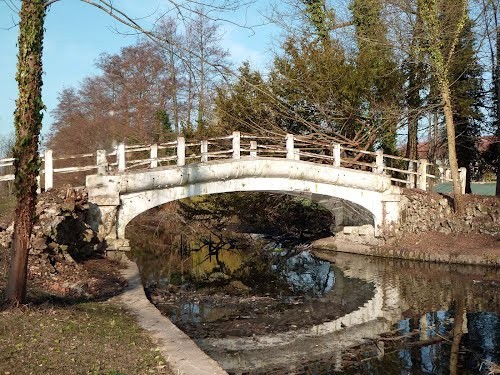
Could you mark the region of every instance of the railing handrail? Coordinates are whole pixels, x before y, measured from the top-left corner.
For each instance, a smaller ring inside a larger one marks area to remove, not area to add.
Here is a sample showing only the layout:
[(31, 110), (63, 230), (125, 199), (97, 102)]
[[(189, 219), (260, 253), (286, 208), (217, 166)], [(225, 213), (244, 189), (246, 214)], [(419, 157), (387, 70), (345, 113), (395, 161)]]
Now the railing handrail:
[[(417, 187), (423, 190), (427, 189), (428, 180), (451, 181), (443, 166), (438, 166), (436, 175), (429, 173), (428, 168), (433, 165), (425, 159), (413, 159), (392, 155), (384, 154), (382, 150), (372, 151), (356, 149), (338, 144), (329, 144), (290, 134), (283, 137), (274, 136), (270, 137), (233, 132), (232, 135), (215, 137), (199, 140), (189, 140), (179, 137), (174, 141), (151, 144), (140, 144), (132, 145), (118, 144), (111, 153), (101, 149), (91, 153), (53, 157), (53, 150), (46, 150), (40, 155), (43, 165), (41, 172), (44, 176), (45, 190), (53, 188), (53, 174), (58, 173), (71, 173), (97, 170), (98, 174), (119, 173), (138, 167), (154, 168), (164, 165), (184, 166), (188, 160), (207, 162), (211, 160), (221, 159), (262, 156), (280, 158), (284, 155), (288, 159), (309, 161), (332, 164), (337, 167), (360, 168), (373, 173), (390, 175), (392, 182), (411, 188)], [(15, 158), (0, 159), (0, 181), (9, 181), (14, 179), (14, 174), (5, 168), (13, 166)], [(54, 167), (53, 163), (65, 160), (87, 159), (95, 156), (95, 163), (88, 165)], [(465, 188), (465, 167), (461, 171), (462, 188)]]

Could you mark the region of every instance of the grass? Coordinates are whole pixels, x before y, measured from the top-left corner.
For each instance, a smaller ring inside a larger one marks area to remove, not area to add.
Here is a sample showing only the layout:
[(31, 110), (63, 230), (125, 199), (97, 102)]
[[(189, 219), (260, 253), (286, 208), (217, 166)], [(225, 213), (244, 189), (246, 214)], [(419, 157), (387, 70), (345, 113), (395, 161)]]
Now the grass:
[[(122, 287), (118, 281), (119, 277), (116, 265), (102, 261), (89, 262), (84, 266), (89, 274), (70, 267), (61, 269), (61, 281), (50, 280), (50, 275), (38, 276), (28, 283), (28, 296), (30, 304), (19, 309), (2, 309), (3, 291), (6, 285), (9, 249), (0, 248), (0, 375), (15, 374), (104, 374), (112, 375), (125, 374), (173, 374), (165, 360), (161, 355), (156, 345), (126, 309), (108, 298), (121, 292)], [(85, 301), (57, 296), (47, 289), (45, 281), (58, 284), (64, 281), (74, 281), (71, 276), (80, 275), (97, 282), (94, 301)], [(16, 200), (11, 196), (0, 195), (0, 224), (5, 227), (11, 222)], [(36, 259), (30, 257), (30, 262), (37, 263)]]
[[(490, 182), (488, 183), (471, 183), (472, 194), (491, 196), (495, 196), (495, 192), (496, 182)], [(454, 190), (451, 183), (441, 183), (436, 185), (435, 191), (439, 193), (450, 193)]]
[(108, 302), (87, 302), (79, 304), (64, 306), (43, 305), (33, 308), (0, 311), (0, 374), (145, 374), (149, 373), (160, 374), (171, 374), (167, 364), (152, 341), (141, 329), (125, 309)]

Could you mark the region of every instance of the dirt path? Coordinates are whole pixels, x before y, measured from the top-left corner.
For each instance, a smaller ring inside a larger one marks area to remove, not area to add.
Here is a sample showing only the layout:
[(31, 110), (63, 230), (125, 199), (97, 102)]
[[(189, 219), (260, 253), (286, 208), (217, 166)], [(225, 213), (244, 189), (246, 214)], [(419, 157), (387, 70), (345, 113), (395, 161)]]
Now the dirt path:
[(484, 265), (493, 266), (500, 266), (500, 236), (494, 236), (483, 234), (445, 234), (437, 232), (425, 232), (418, 234), (410, 234), (392, 245), (375, 247), (336, 240), (334, 236), (318, 240), (313, 243), (313, 248), (319, 250), (331, 250), (350, 253), (415, 260), (437, 262)]

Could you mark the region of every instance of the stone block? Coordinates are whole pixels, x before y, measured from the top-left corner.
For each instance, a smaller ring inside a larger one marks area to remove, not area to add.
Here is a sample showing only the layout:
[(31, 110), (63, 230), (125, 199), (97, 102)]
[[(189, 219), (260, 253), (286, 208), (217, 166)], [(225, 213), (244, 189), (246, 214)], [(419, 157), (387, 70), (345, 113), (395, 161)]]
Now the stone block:
[(448, 206), (448, 202), (447, 199), (444, 198), (439, 200), (439, 205), (442, 207), (446, 207)]
[(359, 236), (363, 236), (372, 237), (374, 236), (374, 228), (370, 225), (364, 225), (360, 227), (359, 228), (358, 230)]
[(346, 235), (350, 235), (354, 236), (358, 235), (359, 231), (359, 227), (347, 226), (343, 228), (343, 233)]

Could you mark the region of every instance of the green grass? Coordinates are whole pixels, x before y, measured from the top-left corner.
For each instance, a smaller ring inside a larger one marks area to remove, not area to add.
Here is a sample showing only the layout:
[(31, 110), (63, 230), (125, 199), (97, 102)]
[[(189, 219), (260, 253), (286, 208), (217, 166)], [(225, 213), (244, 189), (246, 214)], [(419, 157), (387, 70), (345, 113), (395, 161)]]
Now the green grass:
[[(490, 183), (471, 183), (471, 189), (473, 194), (489, 196), (494, 196), (495, 192), (496, 182)], [(436, 185), (435, 191), (439, 193), (451, 193), (453, 189), (451, 183), (442, 183)]]
[(0, 195), (0, 225), (6, 226), (13, 220), (16, 203), (16, 199), (15, 199), (14, 195)]
[(60, 307), (48, 305), (24, 310), (7, 310), (0, 313), (0, 374), (144, 374), (150, 373), (171, 374), (165, 361), (152, 341), (142, 330), (124, 308), (107, 302), (101, 303), (90, 302)]

